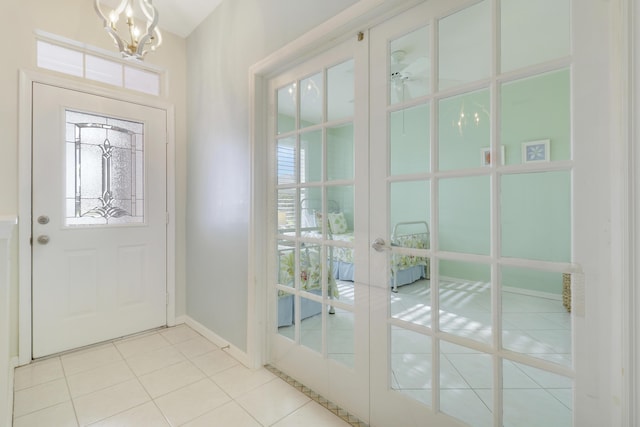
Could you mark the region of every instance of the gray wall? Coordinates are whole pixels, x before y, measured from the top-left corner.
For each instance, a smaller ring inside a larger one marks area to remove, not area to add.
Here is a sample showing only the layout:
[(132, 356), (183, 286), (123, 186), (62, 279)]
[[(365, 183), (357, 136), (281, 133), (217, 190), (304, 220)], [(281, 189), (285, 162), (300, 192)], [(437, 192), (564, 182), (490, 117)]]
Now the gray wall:
[(226, 0), (187, 38), (187, 68), (188, 72), (187, 95), (188, 140), (187, 171), (187, 314), (192, 318), (242, 350), (247, 350), (248, 244), (250, 192), (249, 67), (352, 4), (356, 0)]

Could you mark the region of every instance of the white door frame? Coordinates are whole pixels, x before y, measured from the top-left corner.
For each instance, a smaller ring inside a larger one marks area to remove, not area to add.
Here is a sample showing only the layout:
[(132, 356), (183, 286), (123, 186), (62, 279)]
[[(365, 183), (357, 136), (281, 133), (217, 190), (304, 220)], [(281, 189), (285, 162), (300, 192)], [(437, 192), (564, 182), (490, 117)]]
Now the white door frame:
[(613, 45), (619, 48), (620, 66), (617, 70), (619, 99), (618, 110), (613, 111), (620, 120), (619, 135), (621, 142), (621, 173), (619, 178), (620, 202), (623, 212), (621, 239), (622, 288), (622, 300), (627, 302), (622, 307), (623, 322), (625, 326), (621, 332), (623, 341), (623, 367), (629, 374), (623, 380), (623, 418), (621, 423), (622, 427), (632, 427), (640, 424), (640, 327), (638, 323), (640, 319), (640, 207), (640, 173), (636, 171), (640, 166), (640, 124), (640, 38), (640, 3), (636, 0), (620, 0), (616, 18), (620, 21), (619, 40), (614, 40)]
[[(619, 283), (606, 303), (613, 318), (610, 324), (614, 330), (603, 331), (602, 325), (591, 325), (600, 339), (610, 337), (609, 342), (599, 343), (604, 347), (611, 347), (613, 367), (605, 367), (603, 363), (594, 363), (593, 367), (606, 387), (599, 397), (596, 384), (591, 385), (592, 394), (597, 400), (597, 407), (607, 412), (604, 416), (617, 424), (631, 427), (640, 417), (635, 407), (640, 401), (640, 327), (635, 326), (640, 308), (640, 289), (635, 288), (640, 272), (636, 259), (640, 253), (640, 185), (635, 184), (635, 167), (640, 167), (640, 151), (633, 146), (640, 133), (634, 127), (634, 119), (640, 119), (640, 76), (635, 75), (640, 69), (634, 67), (634, 58), (640, 58), (640, 47), (632, 42), (640, 25), (640, 7), (637, 0), (616, 0), (612, 2), (603, 2), (609, 13), (609, 29), (621, 29), (608, 40), (609, 48), (617, 54), (610, 63), (609, 69), (615, 77), (624, 78), (624, 88), (615, 87), (610, 98), (611, 115), (603, 120), (609, 120), (613, 144), (609, 167), (619, 173), (610, 179), (612, 193), (610, 214), (613, 219), (610, 230), (612, 257), (601, 261), (611, 263), (612, 276), (606, 279)], [(251, 67), (249, 73), (251, 148), (251, 203), (249, 239), (248, 354), (254, 366), (260, 366), (267, 361), (266, 339), (268, 323), (265, 305), (267, 300), (267, 235), (270, 225), (275, 221), (268, 210), (266, 200), (270, 193), (267, 188), (268, 158), (267, 118), (269, 109), (275, 107), (268, 104), (267, 82), (269, 78), (344, 39), (368, 28), (421, 2), (417, 0), (390, 2), (382, 0), (362, 0)], [(618, 372), (622, 374), (608, 381), (610, 374)], [(613, 396), (620, 399), (619, 406), (611, 402)], [(620, 255), (616, 261), (613, 255)]]
[(32, 277), (31, 270), (32, 266), (31, 243), (32, 187), (32, 88), (34, 83), (40, 83), (78, 91), (163, 110), (167, 113), (167, 177), (167, 209), (169, 216), (167, 228), (167, 257), (166, 261), (167, 277), (167, 326), (175, 325), (175, 114), (173, 105), (155, 98), (130, 94), (123, 91), (108, 90), (103, 88), (39, 72), (20, 70), (19, 83), (19, 151), (18, 176), (19, 182), (18, 195), (19, 213), (18, 228), (19, 232), (18, 249), (19, 254), (18, 285), (19, 302), (18, 307), (18, 349), (19, 365), (29, 364), (32, 359)]

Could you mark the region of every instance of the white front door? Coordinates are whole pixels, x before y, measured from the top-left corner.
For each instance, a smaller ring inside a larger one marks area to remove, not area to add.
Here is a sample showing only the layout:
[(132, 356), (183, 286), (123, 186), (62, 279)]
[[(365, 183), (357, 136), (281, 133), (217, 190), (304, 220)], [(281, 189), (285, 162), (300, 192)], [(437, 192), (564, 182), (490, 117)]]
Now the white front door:
[(166, 325), (166, 111), (44, 84), (33, 83), (33, 106), (32, 269), (33, 358), (39, 357)]

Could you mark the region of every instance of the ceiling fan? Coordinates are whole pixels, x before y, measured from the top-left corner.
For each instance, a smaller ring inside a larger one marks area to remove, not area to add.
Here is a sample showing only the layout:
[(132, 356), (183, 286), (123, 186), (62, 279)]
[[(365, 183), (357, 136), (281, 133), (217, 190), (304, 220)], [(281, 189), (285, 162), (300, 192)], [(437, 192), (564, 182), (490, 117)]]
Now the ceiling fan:
[(417, 57), (410, 62), (406, 61), (407, 57), (406, 51), (402, 50), (396, 50), (391, 53), (390, 80), (395, 90), (397, 101), (404, 102), (406, 97), (411, 98), (411, 90), (420, 90), (419, 86), (424, 86), (426, 78), (428, 74), (429, 66), (428, 58), (424, 56)]

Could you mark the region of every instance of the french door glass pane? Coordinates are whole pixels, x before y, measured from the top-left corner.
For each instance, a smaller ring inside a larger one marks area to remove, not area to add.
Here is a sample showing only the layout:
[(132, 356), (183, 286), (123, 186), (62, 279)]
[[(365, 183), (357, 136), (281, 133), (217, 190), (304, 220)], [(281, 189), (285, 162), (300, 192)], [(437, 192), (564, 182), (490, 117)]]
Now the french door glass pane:
[(302, 128), (322, 123), (323, 119), (323, 98), (324, 94), (323, 75), (322, 73), (318, 73), (300, 81), (300, 128)]
[(295, 242), (282, 239), (278, 241), (277, 255), (278, 253), (278, 274), (277, 283), (284, 286), (293, 287), (295, 286), (296, 269), (295, 254)]
[(287, 133), (296, 129), (297, 84), (294, 82), (282, 88), (277, 91), (277, 108), (278, 113), (277, 120), (277, 134)]
[(318, 182), (322, 180), (322, 131), (318, 130), (304, 133), (300, 135), (300, 164), (299, 168), (300, 174), (300, 183), (305, 183)]
[(431, 407), (432, 397), (432, 342), (431, 337), (409, 330), (391, 325), (390, 331), (391, 372), (390, 381), (391, 388), (400, 392), (426, 405)]
[(533, 163), (570, 160), (571, 156), (570, 103), (570, 71), (566, 69), (504, 84), (501, 89), (501, 142), (506, 148), (506, 164)]
[(423, 104), (390, 113), (389, 123), (390, 131), (389, 143), (390, 171), (392, 176), (417, 173), (427, 173), (430, 169), (430, 110), (429, 105)]
[(292, 294), (281, 290), (277, 290), (276, 303), (277, 310), (276, 319), (277, 333), (291, 340), (295, 340), (295, 328), (294, 324), (295, 314), (295, 296)]
[(353, 116), (354, 110), (354, 62), (352, 59), (331, 67), (327, 69), (327, 121), (333, 121), (348, 118)]
[(503, 348), (571, 367), (572, 361), (571, 347), (572, 343), (572, 331), (570, 307), (562, 298), (566, 291), (570, 292), (570, 274), (522, 268), (501, 266), (503, 328)]
[(299, 273), (300, 289), (309, 292), (319, 295), (322, 295), (322, 285), (323, 263), (322, 246), (317, 244), (309, 243), (300, 243), (299, 266)]
[(318, 353), (322, 353), (322, 318), (321, 314), (322, 310), (322, 303), (307, 298), (301, 297), (300, 300), (300, 313), (301, 317), (300, 330), (300, 343), (304, 346), (313, 350)]
[(444, 343), (440, 347), (440, 406), (443, 412), (458, 418), (474, 427), (489, 427), (493, 426), (492, 406), (485, 403), (481, 397), (483, 393), (491, 393), (493, 385), (493, 363), (491, 355), (479, 352), (472, 349), (449, 343)]
[(297, 218), (297, 209), (296, 188), (285, 188), (277, 190), (277, 233), (294, 236), (296, 232)]
[(439, 180), (439, 236), (439, 250), (482, 255), (490, 255), (490, 180), (488, 176), (471, 177), (449, 178)]
[(329, 272), (330, 272), (328, 292), (329, 298), (339, 300), (342, 304), (355, 305), (355, 293), (354, 280), (355, 268), (354, 264), (355, 256), (354, 257), (355, 249), (335, 246), (328, 246), (327, 248), (329, 259)]
[[(427, 327), (431, 327), (432, 316), (431, 315), (431, 288), (429, 280), (426, 276), (425, 269), (428, 262), (427, 258), (408, 256), (410, 255), (391, 255), (392, 273), (390, 286), (396, 291), (390, 293), (390, 303), (391, 317), (418, 325)], [(418, 266), (399, 268), (393, 268), (403, 262), (410, 264), (417, 264)]]
[(550, 171), (545, 172), (502, 175), (501, 180), (501, 244), (502, 256), (559, 262), (571, 262), (571, 173), (567, 171)]
[(424, 326), (431, 326), (430, 291), (430, 260), (423, 251), (430, 248), (430, 180), (394, 182), (390, 184), (390, 235), (387, 241), (391, 243), (392, 249), (388, 254), (389, 272), (389, 285), (393, 291), (390, 295), (391, 313), (392, 317)]
[(355, 158), (354, 147), (354, 131), (352, 122), (347, 124), (327, 129), (327, 181), (342, 180), (352, 180), (354, 177)]
[(490, 147), (490, 98), (488, 88), (478, 91), (440, 100), (438, 105), (439, 111), (438, 145), (439, 157), (439, 170), (448, 170), (474, 168), (488, 165), (482, 153)]
[[(546, 371), (538, 369), (522, 364), (507, 361), (503, 361), (504, 372), (503, 401), (503, 417), (505, 426), (515, 426), (526, 425), (568, 427), (572, 427), (572, 403), (573, 385), (571, 379)], [(484, 394), (486, 400), (491, 399), (488, 395)], [(507, 369), (510, 364), (511, 368)]]
[(439, 270), (440, 330), (489, 344), (492, 342), (492, 314), (490, 265), (448, 260), (439, 260)]
[(278, 140), (276, 149), (277, 161), (277, 185), (296, 184), (296, 137), (286, 137)]
[[(534, 1), (522, 0), (500, 0), (501, 61), (501, 71), (505, 72), (569, 55), (570, 51), (570, 0), (538, 0)], [(540, 25), (541, 21), (545, 25)]]
[(302, 236), (312, 238), (321, 239), (323, 234), (323, 222), (321, 221), (323, 209), (322, 204), (322, 187), (303, 187), (300, 191), (300, 198), (298, 202), (300, 210)]
[(350, 311), (336, 308), (334, 313), (327, 316), (327, 346), (328, 358), (339, 362), (351, 368), (355, 367), (354, 350), (355, 328), (355, 314)]
[(328, 228), (329, 238), (349, 242), (353, 242), (354, 219), (354, 185), (345, 185), (343, 186), (329, 186), (326, 188), (327, 198), (327, 219), (326, 223)]
[(491, 1), (485, 0), (439, 20), (439, 48), (438, 52), (439, 62), (439, 89), (444, 89), (475, 81), (489, 77), (490, 73), (492, 36), (491, 23)]
[[(392, 236), (398, 237), (408, 233), (403, 223), (421, 223), (420, 232), (428, 232), (430, 229), (430, 181), (426, 180), (418, 181), (402, 181), (390, 183), (390, 232)], [(416, 226), (410, 226), (410, 233), (416, 232)]]
[(390, 42), (389, 50), (390, 56), (389, 62), (390, 66), (389, 77), (390, 75), (389, 96), (391, 104), (400, 103), (426, 95), (430, 92), (431, 79), (430, 48), (430, 34), (428, 26), (424, 26)]

